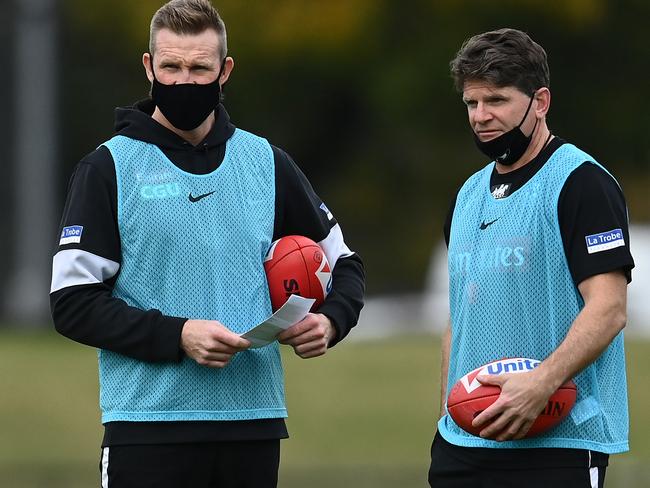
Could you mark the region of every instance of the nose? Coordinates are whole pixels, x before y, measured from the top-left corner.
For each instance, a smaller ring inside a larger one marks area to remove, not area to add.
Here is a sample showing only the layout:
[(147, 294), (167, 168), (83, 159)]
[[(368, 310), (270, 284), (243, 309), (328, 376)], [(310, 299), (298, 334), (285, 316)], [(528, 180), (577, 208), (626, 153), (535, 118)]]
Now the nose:
[(480, 125), (485, 123), (491, 119), (492, 115), (487, 106), (483, 103), (479, 101), (476, 106), (472, 112), (472, 116), (473, 122)]
[(186, 84), (195, 82), (192, 77), (192, 74), (189, 68), (183, 68), (178, 77), (176, 81), (176, 84)]

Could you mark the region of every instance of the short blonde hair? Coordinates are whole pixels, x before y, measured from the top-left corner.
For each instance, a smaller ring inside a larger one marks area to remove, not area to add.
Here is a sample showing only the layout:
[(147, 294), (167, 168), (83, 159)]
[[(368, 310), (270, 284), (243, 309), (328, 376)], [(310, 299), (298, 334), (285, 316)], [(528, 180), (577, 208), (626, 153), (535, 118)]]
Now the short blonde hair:
[(162, 29), (168, 29), (177, 34), (199, 34), (210, 28), (217, 32), (220, 43), (220, 60), (225, 59), (227, 52), (227, 36), (225, 24), (217, 11), (209, 0), (171, 0), (160, 8), (153, 16), (150, 27), (149, 51), (153, 55), (155, 48), (155, 39), (158, 32)]

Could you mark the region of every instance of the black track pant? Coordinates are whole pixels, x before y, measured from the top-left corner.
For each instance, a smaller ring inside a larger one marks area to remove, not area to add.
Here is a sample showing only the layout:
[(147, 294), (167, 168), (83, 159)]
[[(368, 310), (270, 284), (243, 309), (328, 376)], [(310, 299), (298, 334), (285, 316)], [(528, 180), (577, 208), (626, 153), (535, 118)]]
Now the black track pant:
[[(431, 448), (431, 463), (428, 478), (430, 487), (435, 488), (604, 488), (606, 466), (594, 466), (587, 461), (581, 466), (557, 465), (537, 466), (532, 462), (522, 462), (521, 454), (514, 456), (512, 450), (493, 449), (493, 462), (476, 464), (475, 459), (469, 459), (463, 453), (468, 449), (450, 445), (437, 434)], [(525, 454), (534, 455), (535, 450), (519, 450)], [(562, 449), (553, 449), (557, 456), (562, 456)]]
[(277, 488), (280, 448), (280, 440), (263, 440), (261, 441), (243, 441), (185, 444), (135, 445), (103, 447), (100, 463), (101, 488)]

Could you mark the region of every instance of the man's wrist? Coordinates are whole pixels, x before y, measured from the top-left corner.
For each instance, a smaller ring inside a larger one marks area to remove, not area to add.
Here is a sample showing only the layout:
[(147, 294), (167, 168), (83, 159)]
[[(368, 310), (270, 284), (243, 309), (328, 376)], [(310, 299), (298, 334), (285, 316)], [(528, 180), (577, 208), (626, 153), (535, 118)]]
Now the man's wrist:
[(319, 313), (324, 318), (328, 328), (327, 334), (327, 341), (328, 347), (332, 342), (336, 342), (338, 335), (338, 330), (333, 319), (329, 316), (325, 314)]

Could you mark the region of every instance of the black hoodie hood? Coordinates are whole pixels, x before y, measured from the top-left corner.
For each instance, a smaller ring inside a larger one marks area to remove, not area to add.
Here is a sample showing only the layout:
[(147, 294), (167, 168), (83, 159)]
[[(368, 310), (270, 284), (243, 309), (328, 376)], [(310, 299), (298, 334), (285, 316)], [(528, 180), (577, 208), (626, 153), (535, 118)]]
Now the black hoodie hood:
[(215, 124), (202, 142), (194, 146), (172, 131), (160, 124), (151, 117), (155, 108), (154, 102), (149, 98), (140, 101), (131, 107), (118, 107), (115, 111), (115, 127), (116, 135), (121, 135), (158, 146), (169, 159), (182, 170), (196, 174), (206, 174), (215, 170), (222, 162), (225, 152), (226, 141), (234, 134), (235, 127), (230, 121), (230, 117), (221, 103), (215, 111)]

